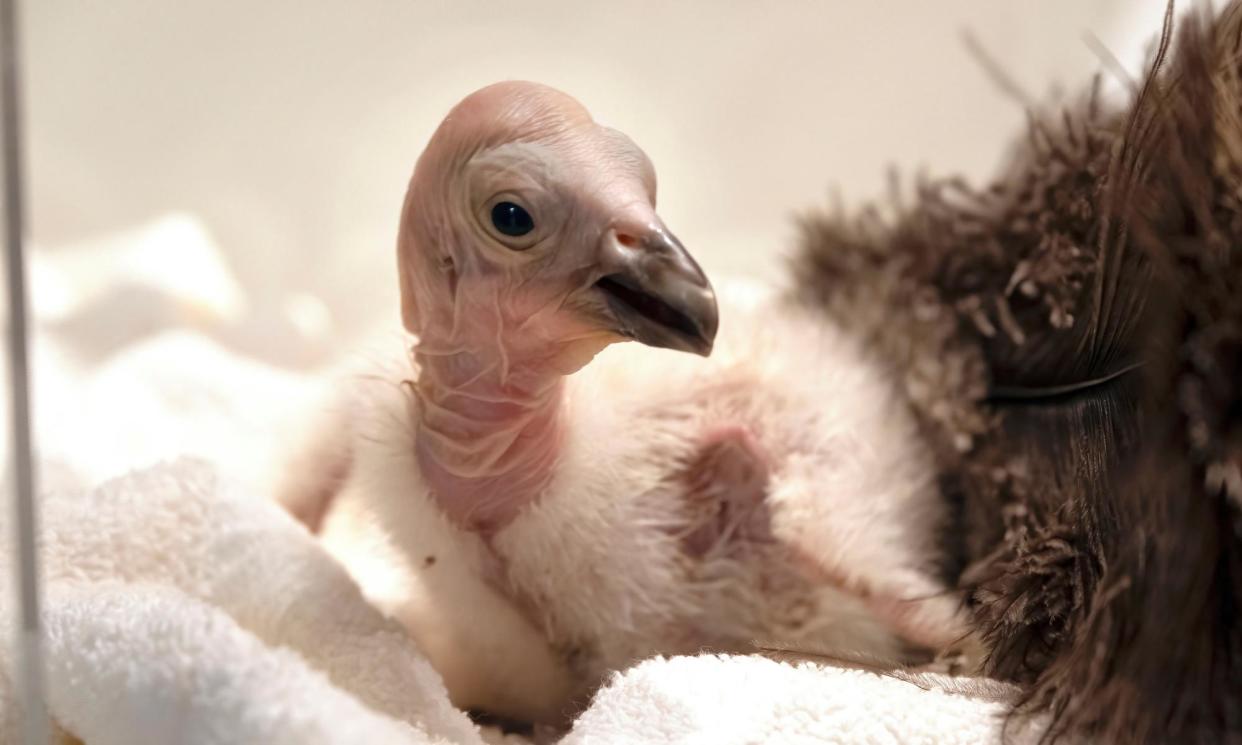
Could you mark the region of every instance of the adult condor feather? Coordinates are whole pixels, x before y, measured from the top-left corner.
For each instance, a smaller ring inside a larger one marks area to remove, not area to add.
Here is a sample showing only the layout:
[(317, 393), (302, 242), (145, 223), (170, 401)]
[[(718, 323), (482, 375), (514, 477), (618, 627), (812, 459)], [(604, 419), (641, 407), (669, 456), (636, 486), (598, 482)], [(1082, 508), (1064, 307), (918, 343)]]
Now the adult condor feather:
[(1023, 684), (1025, 693), (1014, 714), (1051, 711), (1050, 741), (1090, 736), (1105, 742), (1232, 742), (1242, 740), (1242, 215), (1242, 5), (1234, 2), (1217, 14), (1198, 8), (1174, 23), (1171, 7), (1150, 65), (1125, 107), (1105, 105), (1097, 84), (1065, 110), (1035, 115), (1009, 166), (991, 185), (978, 191), (953, 180), (920, 184), (914, 203), (884, 217), (878, 209), (859, 216), (823, 215), (808, 217), (795, 267), (800, 297), (853, 327), (905, 374), (901, 385), (935, 451), (942, 488), (960, 515), (944, 542), (960, 559), (960, 586), (991, 649), (986, 672)]

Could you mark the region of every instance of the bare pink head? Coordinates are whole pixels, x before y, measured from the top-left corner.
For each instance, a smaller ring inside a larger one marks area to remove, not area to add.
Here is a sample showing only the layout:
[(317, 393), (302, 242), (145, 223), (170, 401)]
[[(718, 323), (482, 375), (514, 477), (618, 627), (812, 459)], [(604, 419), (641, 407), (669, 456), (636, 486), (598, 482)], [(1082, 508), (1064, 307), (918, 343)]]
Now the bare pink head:
[(457, 105), (435, 132), (416, 167), (405, 202), (398, 248), (404, 326), (420, 338), (420, 349), (429, 354), (479, 353), (492, 348), (509, 364), (533, 366), (565, 374), (578, 368), (609, 343), (630, 338), (647, 344), (709, 354), (717, 326), (716, 300), (703, 272), (655, 213), (655, 172), (645, 154), (625, 135), (596, 123), (575, 99), (545, 86), (526, 82), (503, 82), (476, 91)]

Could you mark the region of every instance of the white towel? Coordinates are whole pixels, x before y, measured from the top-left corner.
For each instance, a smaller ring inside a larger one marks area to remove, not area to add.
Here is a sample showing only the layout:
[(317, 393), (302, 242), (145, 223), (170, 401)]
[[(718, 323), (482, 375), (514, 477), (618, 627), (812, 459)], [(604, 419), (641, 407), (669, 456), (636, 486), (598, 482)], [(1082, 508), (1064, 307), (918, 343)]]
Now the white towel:
[[(59, 725), (87, 743), (376, 743), (483, 742), (475, 726), (450, 704), (440, 679), (404, 632), (368, 605), (347, 575), (302, 528), (276, 506), (229, 490), (202, 461), (182, 460), (117, 479), (88, 494), (43, 499), (42, 549), (46, 602), (48, 690), (52, 716)], [(16, 740), (11, 655), (6, 645), (0, 660), (0, 743)], [(5, 624), (12, 625), (11, 587), (3, 586)], [(7, 529), (0, 541), (0, 555), (11, 555)]]
[[(860, 670), (803, 663), (796, 665), (756, 656), (704, 656), (649, 660), (618, 676), (599, 694), (561, 745), (656, 743), (738, 745), (755, 743), (905, 745), (977, 745), (1002, 742), (1001, 733), (1006, 724), (1005, 687), (993, 683), (955, 679), (934, 675), (917, 676), (914, 682)], [(1038, 722), (1016, 720), (1008, 724), (1006, 743), (1022, 743), (1037, 740)]]

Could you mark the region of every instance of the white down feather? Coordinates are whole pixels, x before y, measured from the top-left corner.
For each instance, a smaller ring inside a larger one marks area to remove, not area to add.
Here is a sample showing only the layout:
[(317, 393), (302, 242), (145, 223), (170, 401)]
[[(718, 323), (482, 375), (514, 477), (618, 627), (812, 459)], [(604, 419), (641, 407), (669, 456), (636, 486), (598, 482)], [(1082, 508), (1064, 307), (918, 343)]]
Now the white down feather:
[[(372, 602), (405, 624), (444, 677), (455, 704), (527, 719), (556, 721), (580, 706), (605, 674), (656, 654), (692, 653), (704, 648), (746, 651), (754, 640), (894, 663), (911, 644), (940, 650), (960, 637), (956, 603), (937, 579), (936, 535), (947, 517), (912, 418), (895, 395), (888, 372), (867, 358), (856, 341), (820, 316), (800, 311), (747, 287), (728, 287), (720, 293), (722, 320), (716, 350), (709, 359), (630, 344), (614, 345), (566, 382), (564, 447), (547, 492), (488, 542), (451, 524), (425, 491), (414, 456), (411, 399), (402, 381), (416, 374), (401, 357), (380, 371), (356, 377), (345, 407), (336, 409), (301, 460), (300, 489), (347, 452), (351, 467), (320, 525), (322, 540), (354, 576)], [(690, 520), (676, 477), (706, 432), (723, 427), (744, 427), (765, 452), (771, 465), (766, 500), (777, 551), (793, 552), (795, 560), (757, 546), (693, 556), (680, 543)], [(843, 582), (868, 588), (869, 601), (835, 587)]]

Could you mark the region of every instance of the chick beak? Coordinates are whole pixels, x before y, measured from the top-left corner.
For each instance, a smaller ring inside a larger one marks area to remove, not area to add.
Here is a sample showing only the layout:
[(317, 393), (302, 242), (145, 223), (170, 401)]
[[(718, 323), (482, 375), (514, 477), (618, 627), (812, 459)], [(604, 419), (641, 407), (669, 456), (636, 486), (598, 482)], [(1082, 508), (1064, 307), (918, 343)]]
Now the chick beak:
[(713, 289), (702, 270), (677, 239), (661, 226), (655, 224), (640, 231), (611, 229), (605, 234), (601, 248), (601, 268), (604, 276), (595, 283), (595, 289), (602, 294), (620, 334), (650, 346), (691, 352), (707, 357), (711, 352), (718, 325), (718, 310)]

